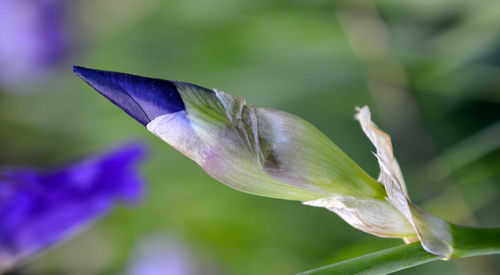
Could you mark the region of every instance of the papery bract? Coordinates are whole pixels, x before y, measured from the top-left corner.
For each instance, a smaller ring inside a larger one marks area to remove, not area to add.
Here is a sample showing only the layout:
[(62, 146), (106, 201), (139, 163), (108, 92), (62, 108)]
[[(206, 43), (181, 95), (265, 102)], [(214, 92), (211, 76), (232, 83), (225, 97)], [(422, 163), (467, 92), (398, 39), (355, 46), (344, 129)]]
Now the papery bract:
[(390, 137), (376, 126), (371, 120), (371, 115), (369, 107), (359, 108), (355, 117), (360, 123), (363, 130), (375, 147), (377, 151), (376, 156), (381, 170), (378, 179), (385, 187), (389, 201), (397, 210), (401, 212), (412, 225), (424, 248), (431, 253), (448, 257), (453, 254), (453, 242), (451, 234), (451, 228), (449, 223), (422, 210), (411, 203), (401, 171), (400, 167), (393, 153), (392, 143)]

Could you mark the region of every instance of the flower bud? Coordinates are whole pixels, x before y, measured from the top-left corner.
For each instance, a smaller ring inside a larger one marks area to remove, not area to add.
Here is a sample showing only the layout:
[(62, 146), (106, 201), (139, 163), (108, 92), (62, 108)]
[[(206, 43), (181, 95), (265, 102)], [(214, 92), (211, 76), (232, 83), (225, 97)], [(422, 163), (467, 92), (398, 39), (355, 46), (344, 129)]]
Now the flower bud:
[[(406, 198), (406, 191), (399, 167), (392, 155), (392, 148), (379, 151), (378, 158), (392, 160), (384, 164), (379, 182), (372, 178), (329, 139), (313, 125), (291, 114), (272, 109), (251, 107), (242, 99), (217, 90), (211, 90), (187, 83), (147, 78), (126, 74), (75, 67), (75, 72), (94, 88), (144, 125), (150, 131), (197, 163), (210, 175), (224, 184), (241, 191), (261, 196), (302, 201), (308, 205), (324, 207), (336, 213), (352, 226), (369, 233), (384, 237), (413, 238), (425, 236), (426, 226), (417, 225), (418, 221), (433, 222), (424, 214), (418, 214), (418, 220), (409, 218), (421, 210), (408, 206), (404, 207), (394, 201)], [(390, 177), (398, 177), (400, 184), (394, 185), (385, 184)], [(369, 120), (363, 111), (361, 120), (364, 126)], [(365, 130), (371, 139), (374, 132)], [(414, 212), (409, 216), (408, 207)]]

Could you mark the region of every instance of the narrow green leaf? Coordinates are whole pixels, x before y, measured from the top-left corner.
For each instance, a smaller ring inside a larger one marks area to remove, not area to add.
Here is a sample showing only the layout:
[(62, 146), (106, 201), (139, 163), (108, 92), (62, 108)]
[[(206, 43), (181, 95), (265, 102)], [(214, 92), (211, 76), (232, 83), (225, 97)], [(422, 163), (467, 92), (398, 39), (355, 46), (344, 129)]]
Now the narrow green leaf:
[(353, 274), (387, 274), (439, 259), (439, 256), (426, 252), (418, 241), (410, 244), (394, 247), (359, 257), (305, 272), (299, 274), (327, 274), (331, 275), (340, 274), (344, 275)]
[[(340, 274), (344, 275), (353, 274), (388, 274), (432, 261), (443, 259), (439, 256), (429, 253), (424, 250), (419, 242), (403, 245), (387, 249), (355, 258), (301, 273), (299, 274), (327, 274), (331, 275)], [(451, 258), (457, 258), (484, 255), (500, 253), (500, 228), (474, 228), (455, 225), (451, 225), (451, 232), (453, 237), (454, 249), (454, 253)]]

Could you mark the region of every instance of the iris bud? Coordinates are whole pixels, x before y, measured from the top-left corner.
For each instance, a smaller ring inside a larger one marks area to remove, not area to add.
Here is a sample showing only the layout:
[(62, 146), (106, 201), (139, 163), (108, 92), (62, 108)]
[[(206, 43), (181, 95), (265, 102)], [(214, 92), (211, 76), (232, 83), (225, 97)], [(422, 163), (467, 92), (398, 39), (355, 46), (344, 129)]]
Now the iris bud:
[[(75, 67), (74, 71), (91, 86), (144, 125), (154, 134), (200, 165), (210, 176), (235, 189), (260, 196), (301, 201), (308, 205), (324, 207), (336, 213), (354, 227), (377, 236), (415, 239), (422, 236), (423, 230), (415, 224), (420, 221), (428, 222), (433, 219), (415, 219), (396, 201), (407, 195), (404, 183), (397, 185), (398, 190), (394, 191), (393, 185), (386, 184), (387, 178), (401, 175), (383, 171), (378, 181), (372, 178), (316, 127), (294, 115), (269, 108), (255, 108), (240, 98), (217, 90), (212, 90), (188, 83), (147, 78), (120, 73)], [(392, 158), (391, 166), (382, 168), (392, 171), (398, 163)], [(381, 151), (379, 159), (392, 152), (392, 145), (390, 150)], [(361, 121), (366, 126), (368, 122), (365, 112), (360, 112), (360, 116), (365, 115)]]

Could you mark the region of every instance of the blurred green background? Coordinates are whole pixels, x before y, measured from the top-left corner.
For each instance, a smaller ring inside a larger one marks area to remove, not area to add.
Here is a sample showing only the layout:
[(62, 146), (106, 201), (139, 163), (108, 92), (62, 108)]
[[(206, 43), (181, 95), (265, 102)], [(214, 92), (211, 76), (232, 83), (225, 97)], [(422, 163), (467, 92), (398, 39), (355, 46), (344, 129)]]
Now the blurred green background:
[[(500, 226), (500, 4), (497, 0), (328, 1), (324, 0), (281, 1), (180, 0), (176, 1), (93, 0), (89, 1), (67, 1), (67, 22), (74, 42), (71, 55), (49, 82), (31, 86), (32, 93), (18, 94), (12, 86), (0, 93), (0, 164), (49, 168), (90, 155), (131, 139), (146, 142), (150, 148), (150, 156), (143, 168), (149, 191), (141, 204), (132, 209), (120, 207), (85, 232), (29, 262), (17, 272), (21, 274), (125, 274), (138, 244), (146, 235), (162, 233), (181, 244), (190, 254), (192, 264), (200, 274), (291, 274), (400, 244), (401, 240), (377, 238), (352, 228), (335, 215), (324, 209), (303, 206), (299, 203), (251, 196), (229, 188), (209, 177), (197, 165), (151, 134), (71, 73), (71, 64), (199, 84), (246, 98), (249, 104), (280, 109), (300, 116), (318, 127), (375, 178), (379, 172), (372, 147), (353, 117), (355, 106), (369, 105), (379, 126), (390, 134), (413, 200), (428, 211), (453, 222), (470, 225)], [(500, 257), (479, 257), (427, 264), (400, 272), (406, 274), (499, 274)]]

